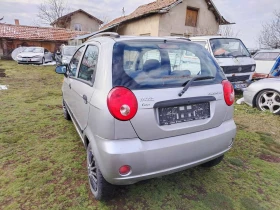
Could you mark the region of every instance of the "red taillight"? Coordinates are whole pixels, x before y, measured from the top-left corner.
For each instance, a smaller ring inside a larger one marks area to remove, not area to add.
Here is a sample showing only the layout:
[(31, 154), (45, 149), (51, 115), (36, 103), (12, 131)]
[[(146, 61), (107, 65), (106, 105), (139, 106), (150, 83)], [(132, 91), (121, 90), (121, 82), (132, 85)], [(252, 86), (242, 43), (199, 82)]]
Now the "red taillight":
[(234, 103), (235, 97), (234, 89), (231, 83), (227, 80), (223, 80), (222, 82), (224, 95), (224, 98), (227, 105), (230, 106)]
[(107, 99), (107, 105), (109, 110), (113, 117), (117, 119), (122, 121), (126, 121), (131, 119), (136, 115), (138, 108), (138, 103), (136, 98), (133, 92), (130, 90), (124, 87), (114, 87), (109, 93)]

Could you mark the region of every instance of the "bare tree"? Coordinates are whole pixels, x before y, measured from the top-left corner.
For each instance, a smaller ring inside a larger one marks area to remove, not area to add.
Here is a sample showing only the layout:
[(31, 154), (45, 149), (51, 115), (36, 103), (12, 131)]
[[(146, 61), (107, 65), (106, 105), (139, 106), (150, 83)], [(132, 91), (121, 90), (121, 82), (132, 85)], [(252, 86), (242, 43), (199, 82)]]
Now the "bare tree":
[(100, 18), (103, 22), (102, 26), (101, 24), (100, 27), (101, 28), (105, 25), (110, 22), (110, 20), (109, 16), (108, 16), (105, 14)]
[(274, 19), (269, 22), (263, 24), (263, 29), (262, 27), (261, 33), (259, 37), (259, 42), (261, 46), (263, 46), (275, 49), (280, 48), (280, 10), (274, 12), (275, 16)]
[(222, 25), (224, 26), (220, 26), (219, 31), (218, 33), (223, 36), (230, 37), (238, 37), (239, 33), (239, 31), (237, 32), (235, 32), (232, 26), (233, 25)]
[(39, 12), (38, 12), (37, 16), (41, 22), (41, 23), (45, 25), (49, 25), (56, 20), (65, 14), (68, 10), (67, 2), (64, 0), (44, 0), (44, 2), (39, 5), (38, 8)]

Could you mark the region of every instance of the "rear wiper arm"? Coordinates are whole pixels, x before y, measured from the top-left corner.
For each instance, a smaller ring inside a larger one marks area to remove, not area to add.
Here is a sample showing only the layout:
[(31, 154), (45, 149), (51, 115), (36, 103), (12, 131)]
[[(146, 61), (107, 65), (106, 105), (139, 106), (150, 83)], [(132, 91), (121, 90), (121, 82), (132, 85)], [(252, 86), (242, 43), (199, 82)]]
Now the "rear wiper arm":
[(183, 84), (184, 88), (182, 90), (178, 95), (180, 97), (185, 93), (192, 84), (194, 81), (203, 80), (212, 79), (216, 78), (212, 76), (198, 76), (196, 77), (195, 77), (188, 81)]

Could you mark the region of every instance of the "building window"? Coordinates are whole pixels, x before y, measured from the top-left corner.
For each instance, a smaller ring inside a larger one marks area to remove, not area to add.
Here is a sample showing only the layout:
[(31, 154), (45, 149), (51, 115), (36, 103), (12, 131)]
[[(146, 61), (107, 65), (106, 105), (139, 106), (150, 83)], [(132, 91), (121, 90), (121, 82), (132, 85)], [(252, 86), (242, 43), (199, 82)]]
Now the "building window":
[(187, 26), (196, 27), (197, 25), (198, 13), (199, 9), (195, 8), (187, 7), (186, 14), (186, 20), (185, 25)]
[(74, 30), (77, 31), (82, 31), (82, 25), (80, 24), (75, 24), (74, 26)]

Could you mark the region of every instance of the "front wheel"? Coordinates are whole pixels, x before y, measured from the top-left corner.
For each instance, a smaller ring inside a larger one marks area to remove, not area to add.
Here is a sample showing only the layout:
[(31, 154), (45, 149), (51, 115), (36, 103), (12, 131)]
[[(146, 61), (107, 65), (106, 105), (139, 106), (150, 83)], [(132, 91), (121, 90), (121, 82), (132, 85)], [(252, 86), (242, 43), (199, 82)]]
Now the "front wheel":
[(68, 111), (65, 103), (63, 99), (62, 105), (63, 109), (63, 114), (65, 119), (67, 120), (71, 120), (71, 119), (70, 115)]
[(94, 196), (96, 200), (101, 200), (108, 199), (113, 195), (114, 191), (114, 186), (107, 182), (104, 178), (100, 170), (97, 162), (93, 154), (91, 145), (90, 142), (87, 148), (87, 166), (89, 182), (90, 187), (91, 191)]
[(212, 160), (201, 165), (203, 167), (204, 167), (208, 168), (213, 167), (219, 164), (223, 160), (224, 156), (224, 155), (221, 156)]
[(256, 101), (257, 108), (262, 111), (269, 111), (274, 114), (280, 114), (280, 93), (276, 91), (272, 90), (263, 90), (265, 91), (261, 91), (257, 96)]
[(42, 65), (45, 64), (45, 58), (43, 56), (41, 63)]

